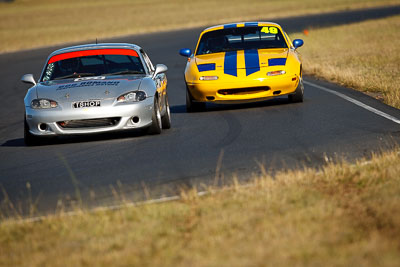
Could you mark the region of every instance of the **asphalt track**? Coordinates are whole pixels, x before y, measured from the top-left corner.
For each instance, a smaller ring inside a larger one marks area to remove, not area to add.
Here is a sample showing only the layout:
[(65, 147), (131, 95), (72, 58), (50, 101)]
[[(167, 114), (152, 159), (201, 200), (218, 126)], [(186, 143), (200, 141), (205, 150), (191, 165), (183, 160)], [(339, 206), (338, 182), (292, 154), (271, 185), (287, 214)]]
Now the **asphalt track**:
[[(23, 98), (28, 87), (20, 82), (21, 75), (32, 72), (37, 78), (48, 54), (59, 47), (52, 47), (0, 55), (0, 79), (2, 83), (0, 93), (0, 182), (2, 191), (0, 195), (1, 211), (3, 215), (11, 214), (8, 199), (12, 201), (15, 210), (25, 215), (31, 203), (36, 203), (40, 213), (53, 212), (62, 205), (66, 210), (81, 199), (88, 206), (108, 205), (123, 197), (132, 200), (172, 195), (180, 188), (227, 182), (234, 173), (242, 182), (260, 172), (260, 163), (270, 172), (283, 169), (307, 166), (320, 167), (328, 160), (343, 158), (353, 160), (400, 144), (400, 125), (396, 120), (400, 119), (400, 111), (358, 92), (305, 76), (305, 102), (298, 104), (289, 104), (286, 97), (255, 104), (221, 106), (209, 105), (207, 112), (189, 114), (185, 112), (185, 87), (183, 79), (184, 59), (178, 55), (178, 49), (185, 47), (193, 48), (201, 29), (195, 29), (125, 37), (102, 41), (137, 43), (145, 48), (154, 63), (165, 63), (168, 67), (168, 88), (173, 122), (172, 129), (164, 131), (160, 136), (148, 136), (135, 132), (66, 138), (39, 147), (25, 147), (23, 141), (23, 119), (24, 113)], [(394, 7), (354, 11), (281, 19), (276, 20), (290, 33), (304, 29), (349, 23), (400, 14), (400, 6)]]

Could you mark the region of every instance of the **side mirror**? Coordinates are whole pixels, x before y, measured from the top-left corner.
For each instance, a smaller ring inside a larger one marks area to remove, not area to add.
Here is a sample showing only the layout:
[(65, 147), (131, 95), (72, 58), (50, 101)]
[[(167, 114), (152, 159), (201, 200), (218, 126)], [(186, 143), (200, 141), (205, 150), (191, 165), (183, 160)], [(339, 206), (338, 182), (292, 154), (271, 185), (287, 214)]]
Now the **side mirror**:
[(300, 48), (304, 43), (305, 42), (301, 39), (296, 39), (293, 41), (293, 45), (295, 48), (296, 50), (299, 46)]
[(192, 53), (191, 49), (187, 48), (182, 48), (184, 49), (180, 49), (179, 54), (182, 56), (186, 57), (190, 57)]
[(153, 77), (154, 77), (159, 74), (167, 71), (168, 69), (166, 65), (162, 64), (157, 64), (156, 67), (155, 71), (153, 75)]
[(25, 83), (36, 85), (36, 82), (32, 74), (26, 74), (22, 76), (21, 81)]

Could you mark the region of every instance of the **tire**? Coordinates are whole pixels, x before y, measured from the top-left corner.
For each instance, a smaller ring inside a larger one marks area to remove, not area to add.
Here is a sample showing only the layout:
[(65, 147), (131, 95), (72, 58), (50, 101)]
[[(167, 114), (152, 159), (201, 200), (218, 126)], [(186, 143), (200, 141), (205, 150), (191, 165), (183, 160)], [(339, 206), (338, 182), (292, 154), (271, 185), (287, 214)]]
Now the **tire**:
[(159, 101), (157, 97), (155, 95), (154, 98), (154, 102), (152, 118), (152, 123), (150, 127), (148, 129), (148, 134), (152, 134), (152, 135), (156, 134), (160, 134), (162, 130), (161, 116), (158, 101)]
[(29, 132), (29, 127), (25, 118), (24, 119), (24, 141), (26, 146), (33, 146), (40, 145), (40, 138), (34, 135)]
[(165, 112), (164, 117), (163, 115), (161, 119), (162, 125), (162, 129), (170, 129), (171, 127), (171, 121), (170, 108), (168, 100), (168, 96), (166, 94), (165, 96)]
[(304, 102), (303, 101), (304, 91), (304, 87), (303, 82), (301, 77), (298, 85), (296, 89), (294, 94), (289, 95), (288, 98), (289, 102), (294, 103)]
[(190, 94), (188, 88), (186, 91), (186, 108), (187, 112), (192, 112), (201, 111), (205, 110), (206, 104), (202, 102), (194, 102), (193, 99)]

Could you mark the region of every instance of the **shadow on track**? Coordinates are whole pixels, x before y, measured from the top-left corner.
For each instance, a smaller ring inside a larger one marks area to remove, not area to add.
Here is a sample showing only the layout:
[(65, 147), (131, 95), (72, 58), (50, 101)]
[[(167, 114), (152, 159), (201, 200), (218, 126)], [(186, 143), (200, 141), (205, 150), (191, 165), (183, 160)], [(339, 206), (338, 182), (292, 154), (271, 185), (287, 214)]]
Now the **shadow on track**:
[[(137, 138), (147, 136), (147, 133), (143, 130), (138, 129), (136, 130), (131, 130), (120, 132), (106, 133), (102, 133), (86, 135), (73, 135), (69, 136), (49, 137), (45, 137), (40, 141), (38, 145), (31, 147), (38, 147), (52, 145), (57, 145), (77, 143), (81, 143), (101, 141), (106, 141), (131, 138)], [(22, 147), (26, 146), (23, 138), (19, 138), (15, 139), (8, 140), (0, 146), (4, 147)]]
[(0, 146), (7, 147), (21, 147), (25, 146), (24, 139), (22, 138), (19, 138), (15, 139), (8, 140), (4, 143)]
[(173, 106), (170, 106), (170, 112), (174, 114), (185, 113), (187, 113), (186, 109), (186, 105), (177, 105)]
[[(214, 112), (234, 110), (252, 109), (273, 106), (286, 105), (293, 104), (288, 101), (287, 97), (279, 97), (272, 99), (268, 100), (259, 102), (239, 104), (221, 104), (207, 103), (206, 109), (202, 111), (194, 112), (192, 113), (201, 113)], [(172, 113), (176, 114), (181, 113), (188, 113), (186, 110), (186, 106), (184, 105), (176, 105), (170, 107)]]

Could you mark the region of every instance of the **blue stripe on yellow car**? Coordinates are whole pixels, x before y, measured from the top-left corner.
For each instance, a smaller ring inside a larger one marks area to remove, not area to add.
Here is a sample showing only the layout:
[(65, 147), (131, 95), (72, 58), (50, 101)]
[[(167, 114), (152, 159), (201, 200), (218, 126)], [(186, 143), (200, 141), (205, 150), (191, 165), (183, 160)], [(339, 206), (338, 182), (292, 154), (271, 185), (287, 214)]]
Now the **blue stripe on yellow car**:
[(271, 58), (273, 59), (268, 59), (268, 65), (270, 66), (274, 66), (283, 65), (283, 67), (286, 63), (286, 58)]
[(247, 22), (246, 24), (245, 22), (245, 27), (247, 27), (258, 26), (258, 22)]
[(237, 51), (231, 51), (225, 53), (224, 66), (224, 73), (227, 74), (234, 76), (237, 76)]
[(252, 50), (245, 50), (244, 52), (245, 60), (246, 76), (247, 76), (253, 73), (260, 71), (259, 56), (257, 48)]
[(208, 64), (203, 64), (197, 65), (199, 72), (207, 71), (211, 71), (216, 69), (216, 64), (214, 63), (210, 63)]
[(225, 26), (224, 24), (224, 29), (231, 28), (236, 28), (237, 26), (237, 24), (226, 24)]

